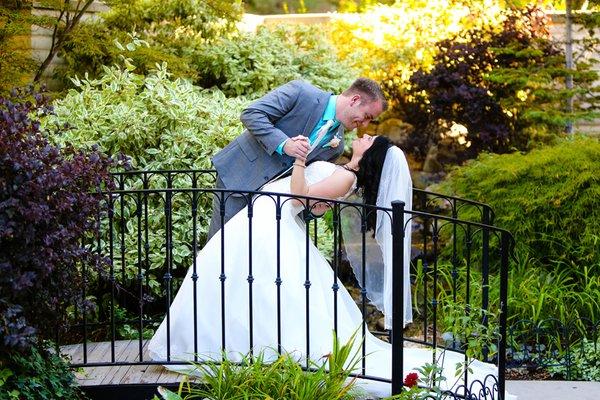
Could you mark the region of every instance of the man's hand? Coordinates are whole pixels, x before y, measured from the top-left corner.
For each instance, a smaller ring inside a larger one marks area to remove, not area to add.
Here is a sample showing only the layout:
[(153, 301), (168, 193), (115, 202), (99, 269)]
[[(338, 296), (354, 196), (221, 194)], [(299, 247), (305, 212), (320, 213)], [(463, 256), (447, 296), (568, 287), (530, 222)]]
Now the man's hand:
[(304, 161), (307, 157), (310, 146), (308, 138), (302, 135), (298, 135), (287, 140), (284, 145), (283, 149), (284, 153), (294, 158), (300, 159)]

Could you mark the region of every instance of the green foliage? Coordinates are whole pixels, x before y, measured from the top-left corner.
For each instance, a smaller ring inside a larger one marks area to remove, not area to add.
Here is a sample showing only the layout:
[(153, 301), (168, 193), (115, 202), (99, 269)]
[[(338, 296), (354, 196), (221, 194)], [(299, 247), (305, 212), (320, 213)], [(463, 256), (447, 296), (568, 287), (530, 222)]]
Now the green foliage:
[(549, 146), (524, 154), (516, 153), (504, 155), (483, 155), (479, 159), (453, 171), (439, 189), (448, 193), (490, 204), (497, 215), (495, 224), (508, 230), (515, 236), (518, 249), (530, 254), (545, 265), (560, 263), (572, 268), (582, 268), (600, 263), (600, 255), (597, 251), (599, 237), (597, 228), (600, 217), (600, 143), (594, 139), (577, 137), (572, 140), (564, 140), (554, 147)]
[(325, 39), (319, 26), (281, 26), (274, 29), (260, 26), (256, 34), (244, 34), (231, 38), (222, 38), (212, 43), (202, 45), (192, 57), (195, 69), (199, 72), (198, 83), (204, 87), (217, 86), (229, 96), (250, 95), (260, 95), (291, 80), (301, 78), (311, 82), (325, 90), (339, 93), (346, 89), (357, 76), (355, 72), (339, 62), (334, 49)]
[(165, 40), (169, 41), (168, 35), (179, 28), (184, 35), (186, 29), (197, 38), (203, 40), (210, 40), (230, 33), (235, 30), (235, 23), (241, 19), (243, 10), (240, 0), (164, 0), (160, 1), (154, 0), (134, 0), (126, 1), (112, 0), (107, 2), (112, 9), (102, 17), (107, 22), (107, 27), (127, 31), (134, 25), (140, 31), (146, 32), (148, 37), (160, 42)]
[(268, 15), (272, 14), (305, 13), (314, 13), (331, 12), (335, 11), (335, 5), (341, 0), (244, 0), (244, 6), (247, 13), (254, 14), (261, 14)]
[[(600, 358), (598, 357), (600, 350), (600, 340), (593, 341), (584, 337), (579, 344), (573, 346), (570, 353), (566, 354), (559, 362), (563, 365), (549, 367), (549, 372), (554, 376), (566, 377), (571, 380), (575, 380), (592, 381), (596, 382), (600, 381)], [(567, 372), (567, 363), (570, 369)]]
[[(516, 261), (511, 263), (508, 279), (509, 283), (508, 294), (508, 325), (522, 319), (530, 321), (534, 324), (544, 320), (555, 318), (566, 323), (571, 322), (583, 335), (587, 331), (582, 319), (597, 321), (600, 316), (600, 265), (571, 270), (565, 269), (559, 264), (547, 267), (527, 254), (516, 253)], [(466, 265), (463, 261), (457, 265), (456, 300), (453, 291), (454, 283), (452, 263), (439, 261), (437, 271), (437, 296), (435, 300), (440, 304), (456, 303), (477, 306), (482, 304), (483, 277), (480, 271), (471, 264), (470, 277), (470, 297), (466, 298)], [(424, 301), (424, 272), (419, 264), (417, 271), (413, 294), (413, 303), (415, 307), (415, 316), (423, 318), (425, 310), (432, 316), (431, 301)], [(490, 310), (499, 309), (500, 281), (498, 272), (492, 272), (489, 278), (489, 298)], [(451, 329), (445, 320), (443, 310), (438, 309), (440, 330), (447, 331)], [(432, 299), (433, 287), (431, 271), (427, 278), (429, 300)]]
[[(494, 224), (509, 230), (514, 235), (516, 242), (515, 259), (511, 260), (509, 272), (508, 313), (509, 321), (524, 318), (535, 322), (550, 318), (558, 318), (564, 322), (586, 318), (597, 321), (600, 316), (600, 256), (597, 252), (600, 189), (600, 143), (595, 139), (577, 137), (572, 140), (563, 140), (558, 145), (535, 150), (528, 154), (484, 155), (462, 167), (456, 168), (436, 190), (490, 204), (497, 214)], [(452, 296), (453, 279), (451, 263), (440, 262), (438, 266), (438, 302)], [(481, 304), (481, 272), (475, 269), (471, 273), (471, 304)], [(457, 295), (459, 303), (465, 303), (466, 283), (461, 277), (466, 276), (466, 265), (464, 259), (458, 263)], [(496, 305), (499, 300), (499, 276), (494, 270), (490, 280), (490, 301)], [(480, 217), (475, 210), (464, 209), (461, 218), (472, 219)], [(423, 282), (422, 270), (417, 268), (417, 280)], [(415, 301), (421, 301), (423, 293), (415, 293)]]
[(576, 268), (569, 269), (558, 263), (551, 266), (544, 265), (534, 258), (517, 254), (517, 261), (509, 271), (509, 318), (525, 318), (535, 322), (551, 318), (556, 318), (564, 322), (570, 322), (585, 334), (585, 329), (581, 319), (585, 318), (598, 322), (600, 315), (600, 264), (592, 265), (581, 265)]
[(0, 399), (7, 400), (51, 400), (59, 398), (80, 399), (85, 398), (76, 385), (76, 379), (66, 360), (52, 352), (31, 348), (26, 353), (12, 352), (0, 365)]
[[(447, 345), (451, 344), (455, 346), (463, 347), (465, 353), (468, 358), (483, 358), (484, 348), (490, 357), (497, 353), (496, 342), (499, 336), (499, 323), (498, 314), (493, 312), (476, 307), (454, 302), (449, 300), (441, 304), (443, 307), (442, 313), (444, 317), (444, 323), (450, 336), (446, 337)], [(489, 322), (488, 326), (482, 323), (482, 316)]]
[(287, 398), (313, 400), (326, 399), (351, 399), (355, 397), (353, 387), (354, 381), (346, 382), (350, 374), (355, 368), (360, 360), (360, 348), (355, 347), (356, 332), (345, 344), (340, 344), (334, 332), (332, 353), (320, 364), (311, 362), (309, 371), (304, 371), (296, 358), (291, 354), (284, 353), (272, 361), (264, 350), (257, 355), (243, 355), (240, 362), (235, 362), (224, 356), (223, 360), (210, 361), (202, 364), (193, 364), (193, 368), (200, 372), (203, 378), (202, 385), (197, 387), (191, 385), (185, 377), (181, 384), (177, 394), (162, 388), (158, 389), (164, 400), (200, 398), (213, 400), (258, 398), (273, 399), (282, 399)]
[[(139, 325), (139, 316), (132, 313), (125, 308), (115, 304), (114, 307), (114, 318), (116, 326), (116, 334), (118, 339), (127, 340), (137, 340), (140, 338)], [(148, 340), (152, 338), (158, 325), (157, 323), (145, 323), (142, 332), (142, 338)], [(147, 321), (151, 319), (146, 314), (142, 318)], [(108, 295), (105, 295), (105, 303), (109, 301)]]
[(55, 115), (44, 120), (44, 127), (51, 132), (55, 126), (69, 125), (68, 131), (55, 135), (55, 140), (60, 143), (72, 143), (78, 146), (90, 146), (97, 143), (103, 151), (110, 154), (122, 153), (130, 157), (134, 168), (153, 169), (210, 168), (210, 157), (240, 133), (242, 127), (238, 116), (248, 102), (245, 98), (227, 99), (219, 90), (203, 90), (184, 80), (171, 79), (164, 65), (146, 77), (116, 67), (104, 69), (104, 75), (98, 79), (74, 79), (76, 89), (70, 90), (65, 98), (54, 103)]
[(117, 1), (110, 2), (111, 9), (102, 15), (102, 20), (89, 22), (80, 25), (72, 34), (60, 55), (64, 60), (64, 66), (57, 71), (64, 84), (69, 84), (69, 78), (75, 76), (83, 77), (86, 72), (94, 79), (103, 73), (103, 66), (116, 64), (122, 51), (113, 45), (115, 40), (124, 43), (128, 42), (128, 35), (132, 35), (149, 43), (149, 47), (139, 47), (129, 53), (128, 57), (132, 59), (137, 68), (136, 73), (146, 74), (155, 68), (156, 62), (167, 62), (171, 72), (177, 77), (195, 78), (197, 72), (189, 68), (190, 57), (203, 43), (209, 43), (217, 38), (228, 37), (237, 31), (236, 24), (241, 18), (242, 12), (241, 1), (219, 0), (134, 0), (125, 2)]
[(0, 8), (0, 95), (5, 95), (14, 87), (26, 84), (31, 78), (36, 66), (30, 55), (29, 33), (31, 24), (36, 20), (31, 14), (31, 6), (30, 2), (23, 2), (16, 0), (12, 0), (4, 3)]
[[(248, 96), (257, 97), (282, 84), (294, 79), (303, 78), (326, 90), (340, 92), (348, 87), (356, 73), (339, 62), (334, 50), (319, 26), (260, 27), (256, 33), (239, 33), (234, 23), (239, 17), (227, 19), (222, 14), (218, 24), (200, 24), (193, 16), (197, 13), (202, 16), (211, 7), (201, 6), (195, 1), (170, 1), (165, 2), (151, 1), (152, 8), (140, 10), (138, 2), (122, 4), (106, 14), (102, 20), (84, 24), (74, 33), (63, 54), (64, 67), (59, 74), (66, 84), (72, 76), (83, 76), (87, 73), (92, 79), (103, 74), (103, 66), (117, 63), (125, 50), (116, 43), (129, 43), (132, 37), (149, 45), (127, 48), (127, 56), (136, 67), (135, 73), (146, 75), (159, 63), (167, 62), (171, 75), (186, 78), (203, 87), (217, 87), (229, 96)], [(210, 14), (206, 19), (213, 21), (216, 16)], [(178, 3), (186, 3), (179, 9), (175, 10)], [(174, 12), (179, 17), (172, 19)]]
[[(564, 66), (565, 55), (551, 40), (549, 32), (550, 20), (540, 9), (528, 8), (523, 10), (509, 14), (503, 26), (505, 31), (490, 40), (490, 50), (495, 59), (495, 64), (489, 74), (484, 77), (494, 97), (504, 111), (512, 120), (511, 129), (526, 136), (520, 140), (533, 141), (540, 141), (539, 135), (549, 131), (560, 131), (570, 121), (597, 118), (597, 93), (593, 85), (598, 76), (589, 62), (578, 62), (574, 70), (567, 70)], [(565, 86), (565, 77), (571, 74), (575, 89), (567, 90)], [(570, 97), (574, 97), (573, 111), (567, 111), (566, 105)], [(521, 148), (529, 143), (520, 144)]]
[[(65, 98), (55, 102), (55, 114), (43, 121), (44, 128), (57, 143), (69, 143), (78, 148), (85, 148), (97, 144), (102, 151), (108, 154), (126, 154), (135, 168), (148, 170), (211, 169), (210, 157), (243, 131), (238, 115), (248, 102), (243, 98), (228, 99), (218, 90), (202, 90), (183, 80), (171, 80), (164, 66), (145, 77), (114, 67), (105, 69), (105, 74), (97, 80), (75, 80), (76, 89), (71, 89)], [(152, 293), (158, 294), (159, 286), (157, 274), (165, 266), (165, 226), (164, 193), (149, 196), (148, 210), (149, 288)], [(184, 194), (172, 197), (173, 259), (175, 271), (181, 274), (191, 265), (193, 222), (190, 199)], [(127, 280), (134, 282), (138, 272), (137, 258), (137, 224), (135, 199), (131, 197), (119, 197), (114, 204), (116, 222), (123, 215), (125, 219), (125, 246), (121, 247), (118, 239), (115, 254), (125, 253), (125, 266), (117, 256), (114, 266), (116, 271), (124, 271)], [(199, 197), (197, 220), (199, 239), (205, 236), (212, 208), (210, 194)], [(201, 175), (197, 187), (214, 187), (213, 176)], [(189, 179), (183, 176), (173, 181), (173, 187), (191, 187)], [(149, 188), (166, 188), (164, 180), (155, 179)], [(125, 188), (143, 188), (140, 181), (126, 183)], [(121, 226), (116, 225), (117, 234), (123, 230)], [(59, 129), (66, 125), (68, 130)], [(121, 203), (125, 209), (121, 213)]]
[[(92, 21), (84, 24), (74, 31), (61, 53), (64, 63), (56, 68), (56, 75), (65, 87), (72, 87), (71, 78), (88, 76), (95, 79), (104, 73), (104, 66), (120, 64), (120, 57), (123, 53), (118, 43), (128, 43), (133, 40), (140, 40), (141, 34), (107, 30), (104, 24), (100, 21)], [(194, 72), (189, 65), (188, 60), (174, 51), (168, 52), (157, 46), (137, 46), (126, 52), (127, 56), (136, 67), (135, 72), (141, 74), (147, 74), (159, 64), (166, 62), (169, 66), (169, 72), (176, 77), (183, 77), (190, 78), (194, 76)]]

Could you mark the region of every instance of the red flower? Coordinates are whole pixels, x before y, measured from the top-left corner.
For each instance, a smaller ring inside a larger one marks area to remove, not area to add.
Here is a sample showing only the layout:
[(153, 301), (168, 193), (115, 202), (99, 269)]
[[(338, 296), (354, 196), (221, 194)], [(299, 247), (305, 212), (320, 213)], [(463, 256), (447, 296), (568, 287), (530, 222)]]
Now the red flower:
[(405, 378), (403, 384), (404, 382), (404, 385), (410, 388), (411, 388), (417, 385), (418, 379), (418, 374), (413, 372), (414, 373), (409, 373)]

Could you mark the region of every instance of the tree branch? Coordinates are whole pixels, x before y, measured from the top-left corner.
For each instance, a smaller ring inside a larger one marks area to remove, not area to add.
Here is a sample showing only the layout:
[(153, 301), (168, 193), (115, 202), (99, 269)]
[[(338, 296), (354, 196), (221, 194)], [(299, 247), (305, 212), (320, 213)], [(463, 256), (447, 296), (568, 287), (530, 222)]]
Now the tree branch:
[[(94, 0), (85, 0), (84, 5), (80, 8), (81, 4), (81, 0), (78, 1), (74, 11), (75, 11), (73, 18), (70, 18), (70, 0), (65, 0), (54, 28), (51, 47), (48, 55), (38, 69), (33, 81), (38, 82), (56, 55), (60, 51), (69, 35), (78, 24), (82, 17)], [(60, 30), (60, 23), (65, 15), (67, 15), (64, 29)]]

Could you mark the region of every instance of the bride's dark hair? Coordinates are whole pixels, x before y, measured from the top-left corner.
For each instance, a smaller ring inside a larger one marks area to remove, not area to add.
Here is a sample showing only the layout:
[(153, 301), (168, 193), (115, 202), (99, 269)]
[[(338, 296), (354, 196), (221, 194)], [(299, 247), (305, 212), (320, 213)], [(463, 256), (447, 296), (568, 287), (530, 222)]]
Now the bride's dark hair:
[[(359, 168), (356, 173), (357, 179), (357, 188), (361, 190), (364, 203), (371, 205), (376, 205), (379, 185), (382, 171), (387, 151), (393, 144), (386, 136), (377, 136), (370, 148), (366, 150), (358, 164)], [(376, 212), (373, 211), (368, 214), (367, 221), (367, 231), (375, 229), (376, 223)]]

